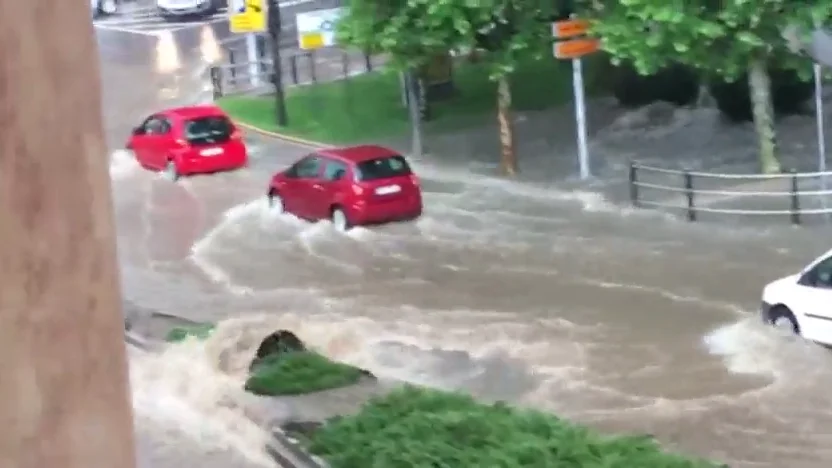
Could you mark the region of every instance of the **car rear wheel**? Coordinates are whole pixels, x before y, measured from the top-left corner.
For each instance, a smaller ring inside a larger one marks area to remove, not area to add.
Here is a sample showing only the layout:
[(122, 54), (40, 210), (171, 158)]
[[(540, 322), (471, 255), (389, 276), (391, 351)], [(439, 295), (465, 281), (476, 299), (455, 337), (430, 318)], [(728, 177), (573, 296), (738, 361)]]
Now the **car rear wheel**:
[(285, 208), (283, 200), (281, 196), (274, 191), (270, 191), (268, 195), (268, 203), (270, 212), (277, 214), (282, 214), (285, 212)]
[(179, 173), (173, 160), (169, 160), (164, 171), (164, 177), (172, 181), (175, 181), (179, 179)]
[(800, 335), (800, 330), (799, 325), (794, 315), (790, 309), (784, 306), (776, 306), (771, 310), (769, 318), (769, 323), (779, 332), (787, 336), (796, 335)]
[(350, 223), (344, 211), (340, 208), (333, 208), (331, 216), (331, 221), (336, 230), (340, 232), (344, 232), (348, 231), (351, 227)]

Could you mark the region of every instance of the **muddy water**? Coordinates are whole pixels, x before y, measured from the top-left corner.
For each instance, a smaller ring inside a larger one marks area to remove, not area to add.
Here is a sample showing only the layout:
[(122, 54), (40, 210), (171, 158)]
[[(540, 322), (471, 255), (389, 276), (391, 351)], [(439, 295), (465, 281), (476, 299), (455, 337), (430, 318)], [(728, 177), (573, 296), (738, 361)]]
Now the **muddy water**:
[[(831, 354), (825, 349), (776, 336), (759, 323), (756, 312), (761, 287), (769, 280), (793, 272), (827, 247), (828, 230), (684, 223), (663, 215), (635, 212), (606, 201), (600, 193), (537, 188), (427, 163), (416, 164), (425, 192), (426, 214), (416, 222), (337, 234), (327, 223), (310, 224), (269, 212), (261, 193), (271, 171), (304, 152), (300, 149), (253, 141), (257, 156), (250, 169), (231, 174), (189, 178), (174, 184), (136, 167), (127, 154), (116, 153), (111, 162), (125, 295), (136, 304), (200, 320), (233, 320), (264, 313), (328, 355), (367, 368), (381, 376), (440, 387), (466, 389), (484, 398), (503, 399), (556, 412), (606, 429), (648, 432), (683, 450), (725, 461), (736, 467), (809, 468), (828, 466), (832, 437)], [(195, 346), (173, 349), (164, 357), (135, 357), (133, 379), (140, 424), (174, 427), (166, 444), (175, 452), (196, 442), (209, 451), (222, 447), (255, 463), (262, 434), (242, 420), (234, 407), (238, 382), (222, 371), (212, 350)], [(148, 79), (132, 83), (146, 106), (205, 99), (195, 72), (200, 66), (197, 49), (178, 51), (183, 64), (174, 78), (154, 72), (152, 59), (140, 64), (104, 63), (104, 77), (142, 69)], [(110, 129), (129, 128), (139, 106), (118, 110), (122, 101), (115, 82), (107, 83)], [(233, 334), (217, 345), (233, 354), (240, 340)]]

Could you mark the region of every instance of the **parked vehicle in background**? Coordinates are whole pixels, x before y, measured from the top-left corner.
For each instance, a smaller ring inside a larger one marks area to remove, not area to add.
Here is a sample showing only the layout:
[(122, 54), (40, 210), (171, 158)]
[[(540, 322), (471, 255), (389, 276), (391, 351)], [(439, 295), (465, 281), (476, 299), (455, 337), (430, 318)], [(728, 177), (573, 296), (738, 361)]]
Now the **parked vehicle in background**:
[(329, 218), (337, 230), (346, 231), (354, 226), (414, 219), (422, 214), (422, 196), (419, 181), (404, 157), (390, 149), (373, 145), (324, 149), (308, 155), (285, 170), (274, 175), (268, 187), (267, 195), (270, 207), (277, 212), (287, 212), (304, 219), (316, 221)]
[(127, 148), (132, 150), (140, 165), (151, 170), (164, 171), (169, 178), (174, 180), (183, 175), (233, 170), (247, 166), (248, 152), (241, 132), (221, 109), (212, 105), (200, 105), (168, 109), (151, 115), (135, 128), (127, 144)]
[(787, 333), (801, 336), (806, 339), (832, 347), (832, 249), (814, 260), (799, 273), (787, 276), (774, 281), (765, 286), (762, 296), (762, 317), (764, 321)]
[(156, 0), (156, 5), (161, 17), (165, 19), (180, 19), (190, 17), (201, 17), (213, 15), (218, 12), (223, 8), (227, 7), (227, 0)]
[(92, 18), (95, 19), (105, 16), (116, 14), (120, 5), (118, 0), (91, 0), (91, 10)]

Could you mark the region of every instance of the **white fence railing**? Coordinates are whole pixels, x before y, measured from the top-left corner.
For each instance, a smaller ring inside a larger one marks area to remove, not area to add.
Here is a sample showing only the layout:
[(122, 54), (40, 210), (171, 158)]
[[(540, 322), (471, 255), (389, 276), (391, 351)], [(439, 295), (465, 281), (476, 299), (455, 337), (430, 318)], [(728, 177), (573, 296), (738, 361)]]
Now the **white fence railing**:
[(766, 216), (788, 216), (793, 224), (802, 224), (808, 216), (829, 215), (832, 211), (832, 189), (828, 189), (832, 172), (814, 172), (806, 173), (790, 172), (774, 174), (727, 174), (668, 169), (631, 162), (629, 172), (629, 192), (631, 203), (636, 207), (647, 207), (684, 212), (688, 220), (696, 221), (700, 214), (710, 213), (727, 215)]

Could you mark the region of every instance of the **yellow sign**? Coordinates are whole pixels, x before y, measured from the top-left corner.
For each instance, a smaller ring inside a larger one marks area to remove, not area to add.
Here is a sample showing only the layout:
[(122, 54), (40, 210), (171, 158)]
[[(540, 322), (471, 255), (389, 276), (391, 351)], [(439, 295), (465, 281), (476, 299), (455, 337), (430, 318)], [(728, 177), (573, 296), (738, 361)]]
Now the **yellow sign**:
[(322, 33), (301, 33), (300, 38), (300, 48), (306, 50), (311, 50), (318, 49), (324, 47), (324, 38)]
[(232, 33), (242, 33), (263, 32), (267, 32), (267, 8), (264, 0), (232, 0), (229, 4), (229, 16), (230, 29)]

